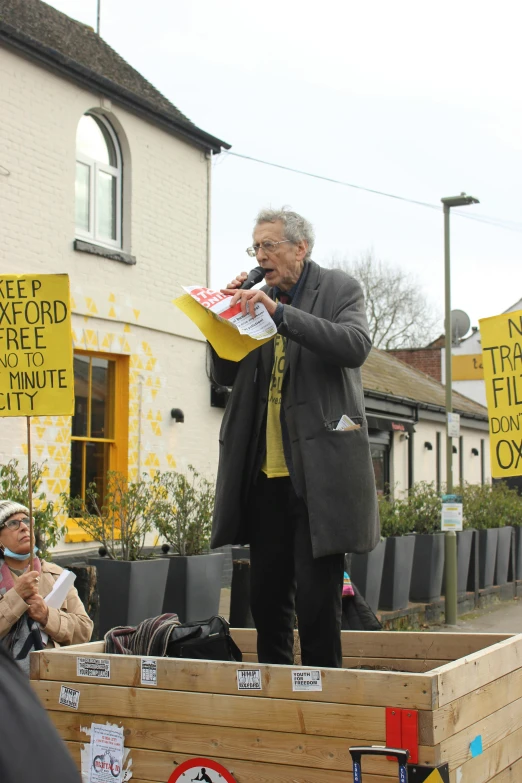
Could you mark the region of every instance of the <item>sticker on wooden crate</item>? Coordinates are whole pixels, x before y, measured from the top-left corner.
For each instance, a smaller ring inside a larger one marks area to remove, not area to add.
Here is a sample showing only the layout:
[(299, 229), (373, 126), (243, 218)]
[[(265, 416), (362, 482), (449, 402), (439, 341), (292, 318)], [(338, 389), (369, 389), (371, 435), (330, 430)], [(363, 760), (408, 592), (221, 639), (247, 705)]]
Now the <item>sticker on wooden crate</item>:
[(230, 772), (220, 764), (212, 759), (204, 758), (200, 757), (186, 760), (180, 764), (172, 773), (168, 780), (168, 783), (190, 783), (193, 781), (204, 781), (204, 783), (235, 783), (235, 780)]
[(147, 659), (143, 658), (141, 661), (141, 685), (157, 686), (157, 659)]
[(104, 679), (110, 679), (110, 659), (103, 659), (87, 657), (77, 657), (77, 676)]
[(66, 686), (62, 685), (60, 691), (59, 700), (59, 704), (65, 706), (78, 710), (79, 705), (80, 691), (78, 690), (72, 689)]
[(238, 690), (262, 690), (261, 669), (237, 669), (237, 678)]
[(88, 783), (121, 783), (124, 751), (123, 727), (112, 726), (93, 723), (91, 727), (91, 753)]
[(292, 689), (294, 692), (301, 691), (322, 691), (322, 684), (321, 671), (317, 670), (304, 669), (302, 670), (292, 670)]

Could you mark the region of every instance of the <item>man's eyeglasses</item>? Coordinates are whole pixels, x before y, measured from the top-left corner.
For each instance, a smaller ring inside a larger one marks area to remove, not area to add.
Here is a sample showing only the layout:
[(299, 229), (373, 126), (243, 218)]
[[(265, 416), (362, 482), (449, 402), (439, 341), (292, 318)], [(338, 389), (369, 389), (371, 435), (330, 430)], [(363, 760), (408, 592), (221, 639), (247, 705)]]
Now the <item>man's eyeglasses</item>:
[(275, 251), (276, 246), (285, 243), (291, 242), (291, 240), (282, 240), (277, 242), (266, 241), (262, 243), (251, 246), (246, 249), (247, 254), (251, 257), (255, 257), (261, 248), (264, 252), (268, 254)]
[(30, 519), (28, 517), (24, 517), (20, 519), (11, 519), (7, 520), (7, 521), (3, 527), (7, 528), (8, 530), (17, 531), (20, 527), (21, 523), (25, 523), (29, 527), (30, 523)]

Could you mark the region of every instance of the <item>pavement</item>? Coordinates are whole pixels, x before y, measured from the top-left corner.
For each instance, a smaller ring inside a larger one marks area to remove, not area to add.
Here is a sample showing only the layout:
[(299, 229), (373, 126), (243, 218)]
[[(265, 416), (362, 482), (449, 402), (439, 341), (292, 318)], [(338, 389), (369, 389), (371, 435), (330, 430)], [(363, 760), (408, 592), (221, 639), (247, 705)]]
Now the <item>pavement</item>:
[(443, 625), (430, 627), (429, 632), (490, 633), (522, 633), (522, 599), (516, 599), (509, 601), (504, 601), (459, 617), (456, 626)]
[[(431, 626), (425, 630), (432, 632), (486, 633), (522, 633), (522, 598), (508, 601), (502, 601), (484, 608), (459, 617), (456, 626), (436, 625)], [(230, 603), (230, 589), (223, 588), (221, 592), (220, 614), (228, 619)]]

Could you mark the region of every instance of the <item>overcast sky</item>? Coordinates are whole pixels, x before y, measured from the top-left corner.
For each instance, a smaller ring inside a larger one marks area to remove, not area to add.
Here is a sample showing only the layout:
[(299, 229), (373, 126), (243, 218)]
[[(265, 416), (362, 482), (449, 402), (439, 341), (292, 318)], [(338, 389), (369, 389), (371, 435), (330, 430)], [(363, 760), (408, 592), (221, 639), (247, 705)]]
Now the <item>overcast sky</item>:
[[(443, 197), (466, 191), (480, 199), (481, 204), (461, 211), (515, 225), (515, 231), (452, 215), (452, 306), (469, 312), (472, 323), (505, 310), (522, 296), (522, 113), (520, 24), (522, 13), (516, 0), (436, 0), (356, 0), (277, 0), (256, 3), (245, 0), (102, 0), (101, 36), (201, 128), (232, 144), (232, 151), (435, 205)], [(252, 264), (245, 253), (256, 212), (262, 207), (288, 205), (314, 222), (317, 238), (313, 259), (322, 263), (333, 255), (352, 257), (372, 247), (377, 257), (412, 272), (432, 302), (443, 312), (443, 223), (442, 212), (248, 162), (225, 154), (217, 157), (213, 172), (212, 283), (218, 287)], [(96, 0), (52, 0), (50, 4), (95, 28)]]

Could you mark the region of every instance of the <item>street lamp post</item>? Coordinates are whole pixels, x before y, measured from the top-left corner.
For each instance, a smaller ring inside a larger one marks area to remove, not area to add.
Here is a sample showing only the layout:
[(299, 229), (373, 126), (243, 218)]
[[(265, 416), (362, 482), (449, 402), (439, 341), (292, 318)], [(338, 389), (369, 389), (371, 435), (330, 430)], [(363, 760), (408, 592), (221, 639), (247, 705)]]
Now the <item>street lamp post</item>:
[[(453, 491), (453, 465), (452, 438), (449, 434), (449, 415), (452, 411), (452, 336), (451, 313), (451, 278), (450, 255), (450, 208), (480, 203), (477, 199), (462, 192), (459, 196), (442, 198), (444, 218), (445, 301), (445, 381), (446, 403), (446, 493), (450, 495)], [(455, 531), (446, 531), (445, 537), (445, 622), (449, 625), (456, 625), (457, 621), (457, 544)]]

